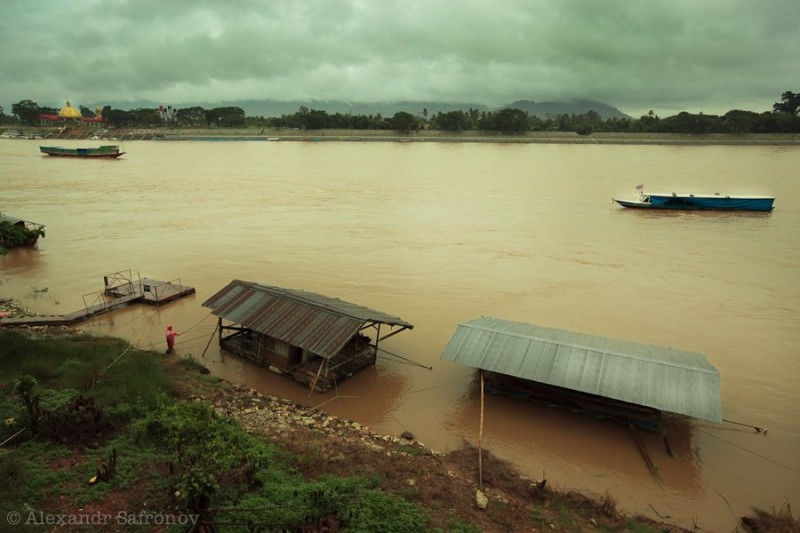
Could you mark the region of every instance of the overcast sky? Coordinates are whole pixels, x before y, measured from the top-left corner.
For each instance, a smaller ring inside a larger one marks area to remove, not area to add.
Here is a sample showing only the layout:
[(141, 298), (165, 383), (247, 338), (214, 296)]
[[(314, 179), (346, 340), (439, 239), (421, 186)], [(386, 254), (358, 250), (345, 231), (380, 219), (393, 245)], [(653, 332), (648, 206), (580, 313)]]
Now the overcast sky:
[(13, 103), (29, 98), (41, 105), (61, 106), (67, 98), (76, 106), (142, 100), (171, 104), (255, 99), (294, 100), (339, 100), (355, 102), (418, 101), (464, 102), (498, 106), (522, 99), (541, 101), (586, 98), (602, 101), (636, 117), (653, 110), (662, 118), (682, 111), (722, 114), (732, 109), (768, 111), (784, 91), (800, 92), (800, 0), (84, 0), (4, 0), (0, 2), (0, 103), (9, 114)]

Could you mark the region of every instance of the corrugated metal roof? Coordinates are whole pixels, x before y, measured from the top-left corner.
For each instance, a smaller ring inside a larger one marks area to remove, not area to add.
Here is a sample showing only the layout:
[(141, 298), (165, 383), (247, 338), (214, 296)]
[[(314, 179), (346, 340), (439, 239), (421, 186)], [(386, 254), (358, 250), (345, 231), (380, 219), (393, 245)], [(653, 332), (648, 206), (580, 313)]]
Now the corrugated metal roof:
[(408, 328), (414, 327), (399, 318), (362, 306), (312, 292), (262, 285), (248, 281), (234, 280), (201, 305), (211, 309), (213, 314), (235, 323), (302, 348), (326, 358), (333, 357), (366, 323), (379, 323)]
[(484, 317), (459, 324), (441, 356), (445, 360), (525, 379), (716, 422), (722, 422), (719, 372), (702, 354), (554, 329), (489, 317)]

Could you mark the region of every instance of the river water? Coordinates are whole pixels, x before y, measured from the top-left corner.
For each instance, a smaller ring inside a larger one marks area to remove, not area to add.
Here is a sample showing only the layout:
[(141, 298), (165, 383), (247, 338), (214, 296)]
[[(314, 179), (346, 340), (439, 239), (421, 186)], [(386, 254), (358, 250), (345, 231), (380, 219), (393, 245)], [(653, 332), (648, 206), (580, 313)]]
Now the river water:
[[(12, 297), (41, 313), (67, 314), (93, 302), (106, 274), (128, 270), (132, 276), (176, 281), (197, 288), (197, 295), (157, 308), (137, 305), (83, 324), (92, 334), (121, 336), (141, 348), (164, 349), (163, 330), (171, 322), (179, 333), (177, 352), (198, 358), (216, 375), (359, 422), (380, 433), (413, 432), (426, 446), (445, 452), (478, 441), (480, 396), (474, 370), (439, 360), (458, 323), (483, 315), (702, 353), (721, 371), (723, 418), (743, 425), (680, 420), (671, 425), (672, 458), (657, 434), (642, 434), (659, 475), (652, 477), (627, 427), (520, 400), (487, 395), (482, 445), (535, 480), (545, 477), (552, 486), (614, 497), (621, 509), (712, 531), (731, 531), (752, 506), (779, 508), (786, 502), (800, 508), (800, 326), (800, 186), (797, 181), (800, 149), (790, 146), (717, 146), (373, 142), (289, 142), (127, 141), (122, 159), (105, 161), (57, 159), (38, 155), (39, 140), (0, 140), (0, 212), (47, 225), (37, 248), (13, 250), (0, 260), (0, 297)], [(233, 279), (318, 292), (399, 316), (416, 327), (386, 340), (377, 364), (325, 394), (315, 393), (220, 350), (211, 338), (217, 320), (200, 304)], [(777, 199), (773, 213), (653, 213), (625, 210), (611, 203), (611, 196), (633, 197), (638, 183), (653, 191), (775, 195)], [(759, 434), (746, 425), (767, 428)]]

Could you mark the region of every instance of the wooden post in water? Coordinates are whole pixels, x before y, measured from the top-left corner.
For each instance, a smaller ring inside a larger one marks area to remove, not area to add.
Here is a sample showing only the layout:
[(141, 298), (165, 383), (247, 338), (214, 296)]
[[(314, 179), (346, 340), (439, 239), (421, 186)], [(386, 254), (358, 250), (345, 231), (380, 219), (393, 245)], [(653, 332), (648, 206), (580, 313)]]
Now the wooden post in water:
[(375, 366), (377, 362), (377, 357), (379, 341), (381, 340), (380, 333), (380, 322), (379, 324), (378, 322), (376, 330), (377, 328), (375, 339), (375, 349), (372, 356), (372, 365)]
[(484, 410), (484, 382), (483, 369), (480, 370), (481, 396), (480, 394), (481, 400), (479, 431), (478, 447), (479, 457), (479, 487), (481, 491), (483, 490), (482, 479), (482, 436), (483, 432)]
[(634, 425), (630, 422), (628, 422), (629, 428), (633, 435), (637, 445), (644, 460), (652, 476), (657, 479), (659, 478), (657, 468), (647, 451), (643, 442)]
[(204, 358), (207, 350), (209, 347), (212, 341), (213, 340), (218, 328), (220, 328), (221, 318), (219, 318), (214, 330), (210, 336), (209, 340), (203, 352), (201, 357)]

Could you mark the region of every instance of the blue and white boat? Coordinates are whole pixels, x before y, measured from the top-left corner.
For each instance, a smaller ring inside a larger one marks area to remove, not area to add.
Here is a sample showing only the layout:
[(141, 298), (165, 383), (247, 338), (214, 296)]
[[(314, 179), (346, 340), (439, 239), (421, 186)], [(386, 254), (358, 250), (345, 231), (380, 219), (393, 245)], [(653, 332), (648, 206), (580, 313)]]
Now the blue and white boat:
[(646, 193), (637, 187), (640, 192), (638, 200), (629, 201), (613, 198), (616, 203), (623, 207), (645, 209), (688, 210), (747, 211), (756, 211), (767, 212), (773, 210), (775, 198), (766, 196), (723, 195), (719, 193), (709, 195), (705, 194), (653, 193)]

